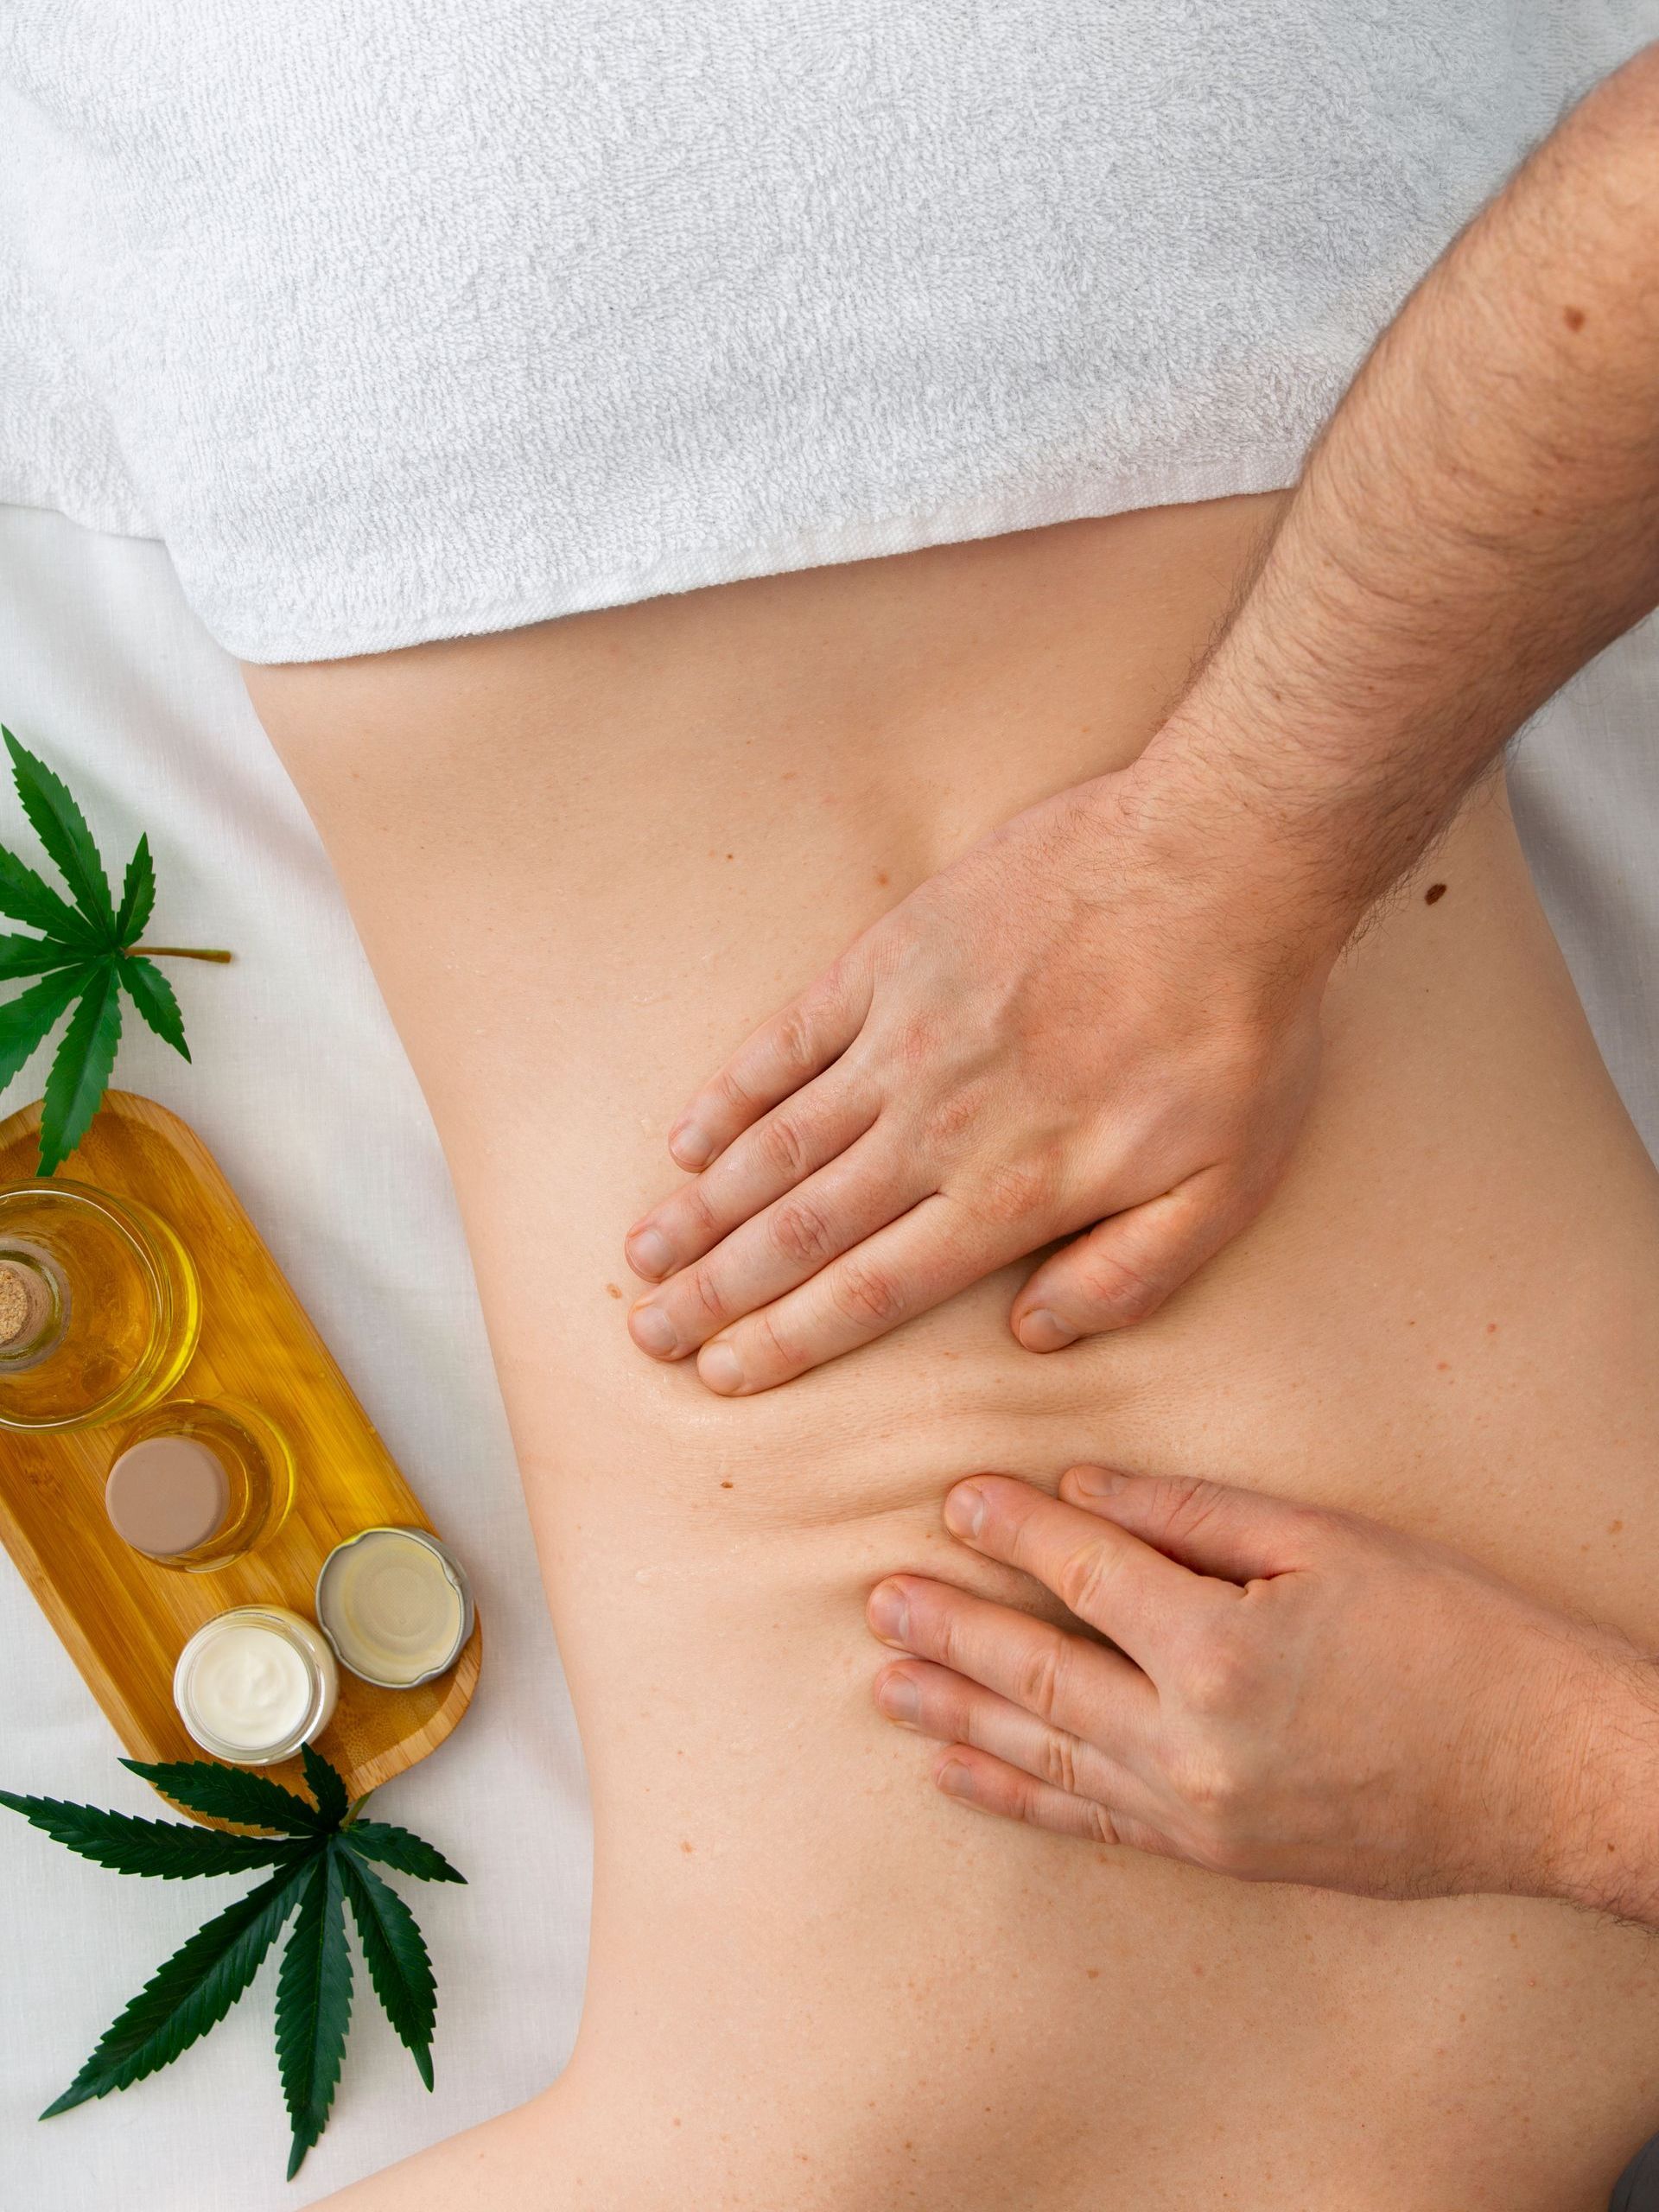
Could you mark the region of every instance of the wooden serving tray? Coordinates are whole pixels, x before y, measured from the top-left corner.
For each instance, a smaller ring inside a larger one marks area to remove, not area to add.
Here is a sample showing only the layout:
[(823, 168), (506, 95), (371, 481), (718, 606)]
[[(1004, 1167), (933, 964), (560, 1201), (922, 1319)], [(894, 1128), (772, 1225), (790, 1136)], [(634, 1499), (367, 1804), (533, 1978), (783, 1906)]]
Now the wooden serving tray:
[[(65, 1432), (0, 1431), (0, 1536), (130, 1756), (151, 1762), (202, 1758), (172, 1704), (172, 1675), (181, 1646), (205, 1621), (232, 1605), (277, 1603), (313, 1618), (315, 1585), (322, 1560), (340, 1540), (369, 1525), (432, 1526), (213, 1159), (187, 1124), (155, 1102), (112, 1090), (61, 1178), (139, 1198), (175, 1230), (200, 1276), (202, 1314), (199, 1346), (171, 1397), (239, 1400), (268, 1413), (288, 1434), (296, 1461), (293, 1505), (281, 1528), (245, 1555), (213, 1571), (188, 1572), (153, 1564), (118, 1537), (103, 1507), (104, 1481), (130, 1421)], [(415, 1689), (379, 1689), (340, 1669), (338, 1711), (316, 1743), (357, 1797), (417, 1762), (446, 1738), (467, 1708), (479, 1675), (482, 1635), (477, 1625), (454, 1669)], [(0, 1184), (28, 1180), (35, 1173), (39, 1103), (0, 1122)], [(302, 1789), (298, 1759), (260, 1770)]]

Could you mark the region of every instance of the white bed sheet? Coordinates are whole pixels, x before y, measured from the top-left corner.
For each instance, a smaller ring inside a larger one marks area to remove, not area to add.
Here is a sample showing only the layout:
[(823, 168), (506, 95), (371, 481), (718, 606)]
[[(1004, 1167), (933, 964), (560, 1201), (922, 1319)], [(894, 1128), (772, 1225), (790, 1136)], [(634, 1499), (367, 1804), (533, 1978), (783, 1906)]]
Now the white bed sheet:
[[(429, 2098), (359, 1974), (346, 2069), (332, 2124), (293, 2185), (285, 2184), (286, 2127), (271, 2049), (272, 1962), (224, 2024), (173, 2067), (124, 2094), (36, 2125), (118, 2008), (200, 1919), (246, 1885), (141, 1881), (90, 1866), (0, 1809), (0, 2208), (16, 2212), (267, 2212), (302, 2204), (533, 2094), (563, 2064), (575, 2030), (585, 1955), (590, 1845), (581, 1760), (454, 1205), (434, 1132), (314, 832), (251, 712), (235, 668), (186, 608), (159, 545), (85, 531), (53, 514), (0, 508), (0, 720), (63, 771), (118, 867), (143, 829), (156, 850), (161, 941), (227, 944), (238, 957), (227, 969), (172, 963), (195, 1063), (188, 1066), (130, 1021), (117, 1078), (180, 1111), (213, 1149), (424, 1503), (470, 1566), (485, 1625), (484, 1667), (475, 1702), (451, 1740), (381, 1795), (379, 1807), (436, 1842), (469, 1877), (466, 1889), (402, 1883), (426, 1931), (440, 1982), (435, 2094)], [(0, 1786), (158, 1814), (166, 1808), (118, 1765), (116, 1739), (9, 1560), (0, 1574)], [(0, 842), (33, 853), (7, 780), (0, 797)]]
[[(0, 718), (66, 772), (107, 847), (124, 856), (142, 828), (151, 832), (162, 889), (157, 922), (171, 941), (228, 943), (239, 957), (231, 969), (175, 969), (197, 1064), (188, 1068), (143, 1032), (124, 1046), (119, 1080), (175, 1106), (213, 1147), (411, 1479), (473, 1567), (486, 1624), (485, 1673), (474, 1709), (451, 1743), (385, 1792), (385, 1811), (429, 1835), (463, 1866), (471, 1886), (417, 1892), (441, 1984), (436, 2095), (429, 2099), (359, 1981), (355, 2026), (334, 2123), (293, 2186), (283, 2183), (286, 2134), (270, 2049), (271, 1967), (226, 2024), (172, 2069), (126, 2093), (38, 2126), (32, 2116), (64, 2085), (118, 2006), (230, 1885), (164, 1885), (111, 1877), (0, 1815), (0, 2205), (67, 2212), (267, 2212), (301, 2204), (534, 2093), (558, 2071), (575, 2031), (585, 1948), (590, 1849), (580, 1758), (456, 1214), (434, 1132), (314, 833), (248, 707), (234, 667), (189, 613), (158, 545), (86, 531), (48, 512), (0, 507)], [(1659, 633), (1651, 624), (1606, 655), (1542, 715), (1522, 747), (1511, 781), (1535, 869), (1609, 1060), (1651, 1149), (1659, 1136)], [(0, 1573), (0, 1786), (155, 1811), (156, 1800), (116, 1766), (113, 1737), (10, 1567)], [(0, 797), (0, 842), (28, 847), (10, 803)]]

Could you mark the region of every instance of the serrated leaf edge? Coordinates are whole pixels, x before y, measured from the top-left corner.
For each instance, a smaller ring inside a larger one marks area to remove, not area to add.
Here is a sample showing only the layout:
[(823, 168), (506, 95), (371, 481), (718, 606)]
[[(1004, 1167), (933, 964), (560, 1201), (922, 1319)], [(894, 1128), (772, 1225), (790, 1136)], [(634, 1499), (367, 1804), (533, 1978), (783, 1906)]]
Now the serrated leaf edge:
[[(466, 1878), (431, 1843), (401, 1827), (383, 1822), (358, 1821), (344, 1831), (353, 1850), (362, 1857), (386, 1866), (415, 1879), (466, 1885)], [(415, 1854), (425, 1854), (433, 1864), (424, 1870), (409, 1863), (406, 1856), (400, 1855), (411, 1845)]]
[[(341, 1836), (339, 1850), (342, 1888), (352, 1911), (372, 1986), (391, 2026), (410, 2053), (429, 2093), (435, 2085), (430, 2052), (436, 2018), (436, 1984), (423, 1934), (406, 1902), (366, 1863), (354, 1855), (347, 1838)], [(401, 1915), (404, 1934), (414, 1941), (425, 1976), (425, 1988), (412, 1993), (387, 1924), (396, 1924)], [(408, 2015), (401, 2009), (407, 2001), (418, 2005), (418, 2017)]]
[[(282, 1836), (264, 1838), (234, 1835), (186, 1822), (159, 1821), (60, 1800), (0, 1791), (0, 1805), (15, 1812), (62, 1847), (112, 1871), (147, 1878), (184, 1879), (228, 1876), (262, 1866), (281, 1866), (308, 1846), (304, 1840)], [(177, 1861), (199, 1863), (164, 1863), (170, 1853)], [(151, 1856), (157, 1863), (141, 1863)]]
[(156, 1034), (188, 1062), (192, 1058), (183, 1029), (182, 1013), (170, 982), (151, 960), (141, 955), (128, 953), (119, 957), (114, 969), (118, 981), (125, 988), (142, 1020)]
[(46, 1082), (39, 1135), (38, 1175), (50, 1177), (82, 1141), (100, 1106), (112, 1072), (121, 1036), (121, 1000), (111, 957), (96, 964), (58, 1046)]
[(79, 804), (62, 779), (9, 731), (0, 727), (0, 734), (11, 760), (14, 785), (25, 814), (68, 888), (76, 909), (102, 943), (114, 941), (115, 912), (101, 855)]
[(290, 2121), (291, 2141), (287, 2177), (292, 2179), (326, 2126), (340, 2075), (350, 2023), (353, 1980), (337, 1844), (331, 1837), (299, 1878), (297, 1911), (284, 1948), (276, 1992), (276, 2041), (279, 2073)]
[(117, 914), (115, 932), (118, 943), (124, 949), (137, 941), (153, 912), (156, 887), (154, 861), (146, 833), (142, 834), (124, 871), (122, 899)]
[[(315, 1806), (270, 1777), (212, 1761), (146, 1762), (123, 1758), (118, 1763), (182, 1809), (289, 1835), (316, 1836), (328, 1833)], [(233, 1801), (239, 1791), (244, 1800), (239, 1806)]]

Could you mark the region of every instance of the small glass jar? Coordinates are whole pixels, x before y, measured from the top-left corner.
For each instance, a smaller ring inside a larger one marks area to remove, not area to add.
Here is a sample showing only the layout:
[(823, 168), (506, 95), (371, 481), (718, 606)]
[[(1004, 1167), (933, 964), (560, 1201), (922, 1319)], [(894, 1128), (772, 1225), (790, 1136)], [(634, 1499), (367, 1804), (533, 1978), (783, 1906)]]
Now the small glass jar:
[(71, 1429), (138, 1413), (167, 1395), (181, 1376), (195, 1349), (200, 1326), (200, 1299), (195, 1271), (174, 1230), (144, 1205), (67, 1180), (40, 1179), (0, 1188), (0, 1429)]
[[(118, 1534), (136, 1550), (159, 1566), (190, 1572), (212, 1572), (240, 1557), (277, 1533), (294, 1497), (294, 1456), (286, 1435), (267, 1414), (238, 1401), (168, 1400), (126, 1429), (106, 1480), (106, 1508)], [(164, 1500), (146, 1501), (147, 1483), (167, 1487), (185, 1491), (179, 1514), (168, 1515)], [(182, 1447), (170, 1470), (164, 1456), (175, 1443)]]
[(174, 1681), (175, 1705), (191, 1738), (210, 1755), (234, 1764), (265, 1765), (289, 1758), (326, 1728), (335, 1710), (340, 1680), (333, 1652), (314, 1624), (285, 1607), (251, 1605), (229, 1610), (205, 1624), (186, 1643), (176, 1663)]

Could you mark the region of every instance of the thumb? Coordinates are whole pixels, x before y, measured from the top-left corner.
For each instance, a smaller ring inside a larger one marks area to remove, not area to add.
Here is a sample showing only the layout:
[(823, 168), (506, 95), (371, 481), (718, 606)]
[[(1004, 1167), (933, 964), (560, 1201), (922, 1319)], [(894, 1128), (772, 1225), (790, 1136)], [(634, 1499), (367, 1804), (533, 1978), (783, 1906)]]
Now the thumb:
[(1112, 1522), (1189, 1569), (1241, 1583), (1308, 1567), (1313, 1563), (1319, 1535), (1328, 1526), (1328, 1517), (1318, 1511), (1264, 1493), (1194, 1478), (1139, 1477), (1095, 1465), (1070, 1468), (1061, 1478), (1058, 1493), (1064, 1501)]
[(1009, 1317), (1014, 1333), (1027, 1351), (1044, 1352), (1060, 1349), (1082, 1337), (1123, 1327), (1147, 1318), (1243, 1226), (1252, 1210), (1226, 1195), (1218, 1170), (1204, 1170), (1158, 1198), (1113, 1215), (1044, 1262), (1020, 1291)]

